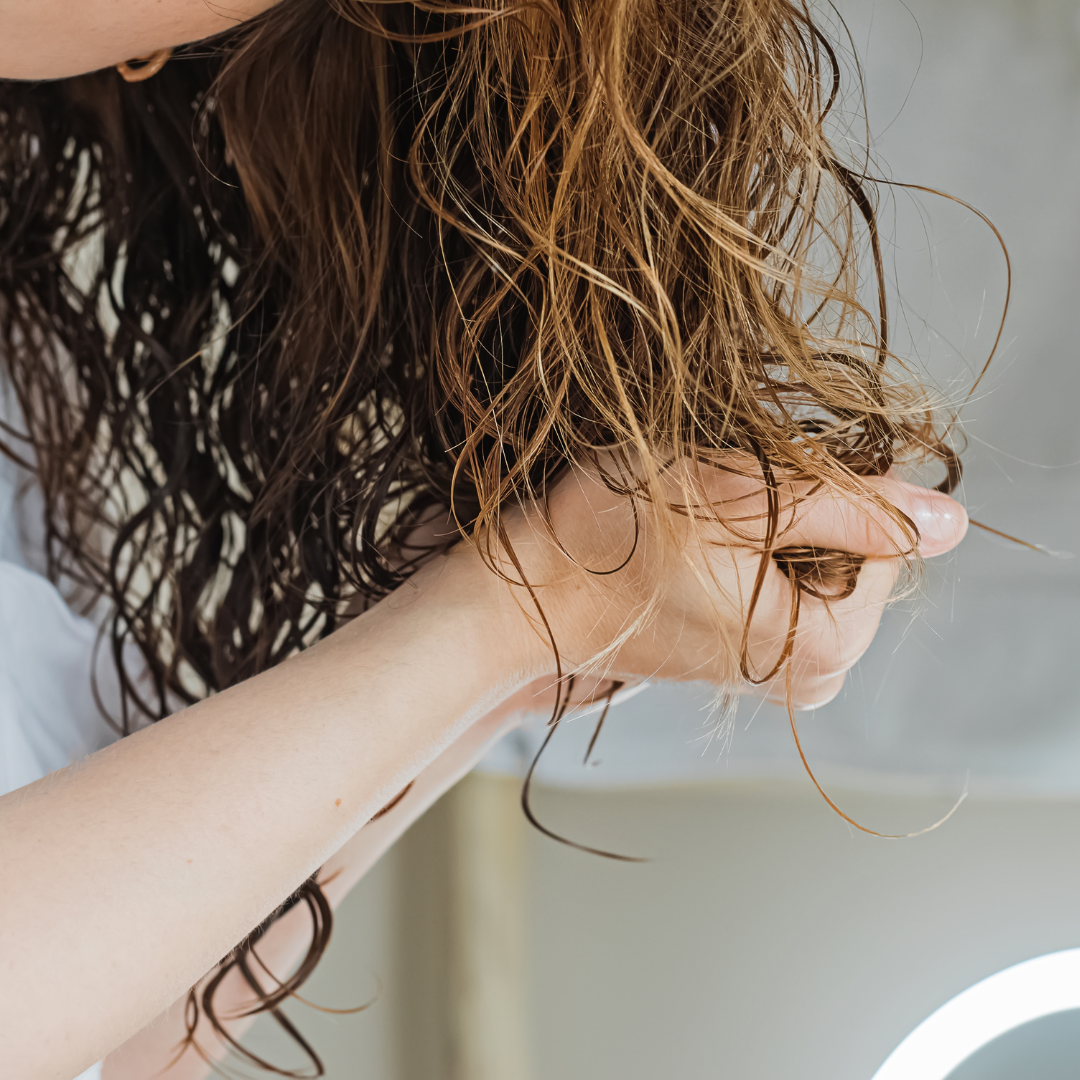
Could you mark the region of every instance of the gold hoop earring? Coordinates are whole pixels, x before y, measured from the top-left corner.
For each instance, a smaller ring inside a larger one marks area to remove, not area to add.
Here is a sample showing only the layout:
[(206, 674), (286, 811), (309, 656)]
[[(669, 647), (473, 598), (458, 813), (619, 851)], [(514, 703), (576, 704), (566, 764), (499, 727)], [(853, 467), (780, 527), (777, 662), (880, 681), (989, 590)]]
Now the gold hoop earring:
[[(173, 52), (173, 48), (162, 48), (147, 56), (136, 58), (132, 61), (125, 61), (116, 65), (116, 69), (125, 81), (131, 83), (145, 81), (159, 72), (170, 58)], [(132, 67), (131, 63), (139, 63), (139, 67)]]

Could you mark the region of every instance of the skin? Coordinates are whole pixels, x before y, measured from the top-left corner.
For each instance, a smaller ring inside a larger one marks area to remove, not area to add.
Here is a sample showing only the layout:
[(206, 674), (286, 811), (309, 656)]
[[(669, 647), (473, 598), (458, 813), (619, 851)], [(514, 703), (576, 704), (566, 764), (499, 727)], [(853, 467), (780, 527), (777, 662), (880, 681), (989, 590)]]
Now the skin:
[(0, 0), (0, 77), (20, 79), (55, 79), (73, 76), (153, 53), (158, 49), (196, 41), (230, 29), (273, 5), (274, 0), (227, 0), (221, 4), (208, 0), (86, 0), (75, 5), (67, 0)]
[[(549, 708), (554, 672), (552, 653), (524, 593), (492, 573), (471, 545), (459, 545), (378, 605), (305, 654), (0, 800), (0, 997), (6, 1072), (27, 1080), (67, 1080), (106, 1055), (105, 1080), (145, 1080), (173, 1060), (186, 991), (319, 866), (335, 905), (400, 834), (527, 710)], [(597, 578), (582, 567), (609, 567), (635, 544), (630, 508), (588, 474), (575, 471), (553, 493), (550, 512), (562, 547), (536, 514), (510, 513), (507, 529), (527, 578), (536, 588), (568, 672), (602, 655), (602, 673), (624, 678), (696, 678), (730, 686), (739, 680), (732, 664), (759, 558), (752, 537), (739, 541), (717, 526), (658, 521), (645, 512), (635, 555), (619, 574)], [(887, 478), (871, 483), (882, 503), (817, 493), (801, 505), (780, 543), (845, 550), (868, 557), (853, 596), (830, 605), (804, 599), (790, 671), (795, 706), (814, 707), (831, 699), (872, 638), (910, 539), (883, 508), (884, 502), (902, 509), (921, 530), (920, 555), (930, 557), (955, 547), (967, 529), (965, 511), (951, 500)], [(71, 76), (229, 29), (272, 5), (268, 0), (231, 0), (228, 9), (197, 0), (0, 0), (0, 78), (44, 79)], [(791, 610), (788, 580), (771, 564), (748, 641), (753, 670), (768, 670), (784, 641)], [(671, 479), (673, 501), (684, 501), (688, 488), (702, 503), (726, 503), (751, 520), (765, 505), (755, 482), (706, 470)], [(286, 970), (306, 941), (302, 911), (277, 924), (259, 951), (273, 969)], [(203, 1078), (209, 1067), (188, 1053), (169, 1075), (176, 1080)], [(366, 825), (372, 815), (412, 779), (415, 787), (390, 814)], [(248, 1000), (237, 980), (219, 998), (223, 1014)], [(784, 677), (757, 692), (782, 698)]]
[[(472, 545), (462, 544), (426, 567), (387, 599), (302, 655), (0, 800), (0, 1013), (5, 1019), (5, 1062), (11, 1075), (30, 1080), (67, 1080), (127, 1041), (176, 1000), (318, 867), (328, 863), (377, 810), (500, 704), (553, 672), (551, 649), (530, 618), (521, 590), (490, 571)], [(585, 572), (634, 547), (631, 508), (589, 474), (574, 471), (557, 486), (549, 502), (561, 549), (537, 514), (507, 513), (507, 532), (529, 581), (534, 583), (569, 671), (608, 649), (608, 671), (620, 677), (705, 678), (730, 686), (736, 677), (724, 639), (738, 638), (759, 557), (752, 545), (736, 546), (718, 525), (700, 524), (701, 544), (687, 534), (670, 538), (646, 511), (636, 552), (623, 571), (603, 578)], [(829, 699), (871, 639), (897, 574), (896, 554), (908, 541), (878, 504), (819, 493), (804, 502), (781, 542), (853, 551), (870, 556), (853, 596), (830, 605), (810, 600), (803, 605), (792, 668), (793, 699), (804, 706)], [(926, 556), (954, 547), (967, 527), (963, 510), (952, 500), (883, 478), (873, 486), (919, 524)], [(786, 579), (772, 563), (751, 629), (749, 654), (757, 667), (776, 655), (787, 625), (791, 593)], [(701, 495), (752, 517), (764, 504), (752, 482), (709, 469), (699, 479)], [(427, 777), (427, 797), (452, 782), (478, 746)], [(654, 613), (637, 631), (619, 637), (657, 594)]]
[[(547, 682), (526, 688), (474, 724), (418, 776), (404, 798), (387, 814), (367, 824), (324, 865), (318, 876), (327, 900), (335, 909), (364, 875), (421, 814), (461, 778), (504, 736), (532, 711), (550, 713), (554, 694)], [(194, 1037), (206, 1058), (190, 1048), (177, 1060), (178, 1049), (185, 1037), (186, 993), (145, 1028), (105, 1058), (103, 1080), (140, 1080), (160, 1074), (168, 1067), (167, 1080), (205, 1080), (212, 1072), (206, 1057), (218, 1062), (225, 1057), (226, 1047), (202, 1014)], [(299, 961), (310, 943), (311, 927), (307, 911), (297, 908), (277, 921), (259, 944), (259, 959), (278, 976), (288, 971)], [(236, 1016), (257, 1003), (241, 975), (234, 971), (216, 992), (215, 1006), (219, 1016)], [(240, 1038), (254, 1020), (253, 1016), (230, 1021), (227, 1026), (234, 1038)], [(274, 989), (269, 979), (261, 978), (264, 988)]]
[[(472, 768), (491, 746), (517, 725), (526, 713), (543, 707), (553, 696), (547, 687), (527, 688), (474, 724), (418, 776), (404, 798), (389, 813), (367, 824), (321, 868), (319, 879), (329, 904), (336, 909), (352, 888), (418, 817)], [(167, 1080), (205, 1080), (212, 1072), (207, 1059), (190, 1048), (177, 1060), (177, 1049), (185, 1038), (185, 993), (149, 1025), (105, 1058), (103, 1080), (140, 1080), (159, 1075), (168, 1067)], [(297, 908), (277, 921), (259, 944), (259, 957), (275, 975), (286, 972), (301, 959), (310, 941), (311, 927), (307, 911)], [(215, 1005), (219, 1016), (236, 1016), (255, 1004), (255, 998), (239, 973), (234, 971), (216, 992)], [(202, 1014), (195, 1035), (198, 1046), (208, 1058), (218, 1061), (225, 1057), (226, 1047)], [(229, 1021), (227, 1025), (234, 1038), (239, 1038), (253, 1021), (252, 1017)], [(264, 977), (262, 983), (271, 990), (270, 980)]]

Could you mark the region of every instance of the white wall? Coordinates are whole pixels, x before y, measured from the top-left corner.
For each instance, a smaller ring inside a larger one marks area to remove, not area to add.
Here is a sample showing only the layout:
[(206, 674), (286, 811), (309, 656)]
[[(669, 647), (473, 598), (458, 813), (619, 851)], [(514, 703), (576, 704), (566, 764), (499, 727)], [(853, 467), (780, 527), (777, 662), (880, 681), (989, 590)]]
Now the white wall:
[[(654, 858), (645, 865), (618, 864), (565, 849), (530, 831), (526, 839), (527, 982), (534, 1080), (867, 1080), (897, 1042), (936, 1007), (971, 983), (1022, 958), (1080, 944), (1080, 803), (969, 800), (943, 829), (913, 840), (890, 843), (853, 832), (804, 784), (780, 782), (617, 793), (538, 792), (536, 804), (545, 821), (579, 840)], [(297, 1005), (289, 1011), (327, 1059), (329, 1080), (439, 1080), (448, 1075), (435, 996), (447, 990), (436, 961), (426, 971), (405, 971), (400, 960), (417, 942), (437, 952), (441, 869), (432, 863), (430, 905), (416, 905), (414, 874), (403, 874), (401, 852), (369, 877), (342, 910), (330, 954), (304, 996), (334, 1008), (355, 1004), (383, 988), (370, 1012), (336, 1019)], [(833, 793), (856, 818), (875, 828), (903, 831), (923, 827), (947, 808), (941, 800), (875, 796), (840, 791)], [(254, 1045), (288, 1061), (288, 1045), (262, 1021)], [(418, 829), (421, 846), (403, 854), (413, 860), (440, 830), (438, 807)], [(427, 977), (427, 999), (401, 992)]]
[[(969, 800), (942, 829), (917, 839), (889, 842), (853, 832), (807, 786), (783, 783), (617, 794), (563, 794), (543, 801), (548, 819), (578, 839), (656, 858), (645, 866), (613, 864), (561, 849), (538, 838), (530, 842), (534, 1013), (539, 1080), (868, 1080), (898, 1041), (935, 1008), (974, 981), (1032, 955), (1080, 944), (1080, 804)], [(836, 792), (842, 806), (859, 820), (878, 829), (904, 831), (924, 827), (948, 807), (940, 801)]]

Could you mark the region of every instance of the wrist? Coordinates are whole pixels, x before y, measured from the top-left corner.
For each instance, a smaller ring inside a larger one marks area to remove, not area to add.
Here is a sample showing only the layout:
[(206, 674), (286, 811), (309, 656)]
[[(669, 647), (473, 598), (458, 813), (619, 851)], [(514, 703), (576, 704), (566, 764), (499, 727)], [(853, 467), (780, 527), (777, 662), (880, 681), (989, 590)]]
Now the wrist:
[[(493, 567), (473, 542), (463, 542), (446, 555), (447, 566), (439, 573), (436, 588), (441, 595), (441, 601), (466, 614), (477, 663), (484, 666), (487, 679), (501, 700), (519, 690), (522, 686), (555, 670), (555, 662), (549, 638), (533, 598), (540, 599), (549, 588), (548, 568), (542, 565), (540, 546), (533, 536), (513, 543), (520, 566), (515, 566), (502, 549)], [(522, 570), (529, 587), (522, 584)], [(545, 615), (552, 617), (545, 604)]]

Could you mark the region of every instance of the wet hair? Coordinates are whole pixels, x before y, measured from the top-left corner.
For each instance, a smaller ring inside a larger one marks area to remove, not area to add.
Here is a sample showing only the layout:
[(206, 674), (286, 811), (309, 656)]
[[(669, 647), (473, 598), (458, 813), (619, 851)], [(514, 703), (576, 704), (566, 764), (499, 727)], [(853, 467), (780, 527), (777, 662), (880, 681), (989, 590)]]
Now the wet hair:
[[(6, 434), (7, 451), (34, 467), (46, 500), (49, 573), (112, 604), (106, 635), (125, 683), (121, 731), (263, 671), (332, 631), (353, 610), (381, 599), (452, 537), (420, 550), (408, 543), (419, 521), (447, 510), (494, 564), (502, 506), (539, 501), (568, 465), (613, 462), (605, 481), (659, 519), (681, 511), (661, 492), (671, 462), (750, 463), (771, 494), (751, 615), (771, 559), (811, 595), (840, 596), (853, 589), (859, 560), (814, 550), (776, 552), (780, 489), (792, 477), (852, 493), (900, 459), (934, 456), (954, 462), (926, 395), (891, 354), (873, 188), (860, 161), (841, 159), (827, 136), (842, 76), (835, 50), (799, 0), (288, 0), (216, 41), (180, 49), (154, 78), (130, 85), (111, 69), (52, 84), (0, 82), (0, 348), (26, 427)], [(330, 931), (312, 883), (302, 892), (319, 928), (304, 978)], [(749, 671), (745, 642), (729, 642), (733, 673), (759, 681), (770, 673)], [(131, 643), (143, 654), (145, 677), (123, 666)], [(886, 506), (912, 542), (913, 523)]]

